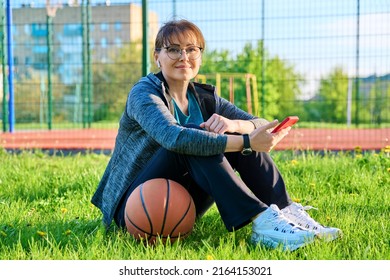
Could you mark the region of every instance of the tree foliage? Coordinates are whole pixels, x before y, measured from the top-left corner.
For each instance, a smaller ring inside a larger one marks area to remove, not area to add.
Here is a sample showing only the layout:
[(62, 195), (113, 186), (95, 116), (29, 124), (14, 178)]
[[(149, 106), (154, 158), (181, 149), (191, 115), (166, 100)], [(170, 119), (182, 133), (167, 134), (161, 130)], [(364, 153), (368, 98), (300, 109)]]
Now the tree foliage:
[(348, 76), (341, 67), (337, 67), (331, 71), (329, 75), (321, 79), (318, 92), (307, 107), (309, 119), (312, 121), (345, 123), (347, 118), (347, 108), (348, 80)]
[(383, 123), (390, 121), (389, 109), (390, 91), (390, 86), (388, 82), (389, 81), (378, 79), (371, 83), (360, 81), (360, 93), (359, 112), (358, 110), (359, 118), (359, 122), (371, 124), (379, 126)]
[[(241, 52), (234, 58), (228, 50), (217, 51), (215, 50), (206, 53), (203, 59), (202, 73), (249, 73), (255, 75), (256, 79), (256, 87), (258, 92), (258, 96), (257, 100), (252, 100), (259, 105), (259, 112), (254, 113), (267, 119), (282, 118), (289, 114), (299, 114), (299, 110), (295, 104), (301, 93), (299, 87), (299, 83), (303, 80), (300, 74), (296, 72), (293, 66), (276, 56), (272, 58), (267, 50), (263, 48), (262, 41), (258, 41), (254, 46), (250, 43), (246, 44)], [(245, 82), (241, 81), (234, 89), (236, 97), (235, 102), (237, 106), (246, 109), (246, 91)], [(227, 81), (222, 85), (224, 94), (229, 91), (229, 85)], [(261, 80), (264, 76), (264, 81)], [(264, 108), (261, 107), (264, 103)]]
[(132, 85), (140, 79), (142, 73), (141, 46), (139, 42), (122, 47), (118, 52), (112, 52), (110, 55), (110, 59), (107, 63), (101, 64), (95, 64), (93, 67), (94, 91), (94, 102), (95, 106), (94, 121), (109, 120), (117, 121), (124, 109), (128, 93)]
[[(47, 75), (38, 71), (30, 70), (14, 84), (15, 123), (30, 123), (32, 122), (45, 124), (48, 120), (48, 94)], [(63, 97), (69, 90), (67, 86), (61, 83), (57, 75), (52, 75), (52, 116), (54, 121), (63, 121), (66, 117), (61, 107), (63, 103)]]

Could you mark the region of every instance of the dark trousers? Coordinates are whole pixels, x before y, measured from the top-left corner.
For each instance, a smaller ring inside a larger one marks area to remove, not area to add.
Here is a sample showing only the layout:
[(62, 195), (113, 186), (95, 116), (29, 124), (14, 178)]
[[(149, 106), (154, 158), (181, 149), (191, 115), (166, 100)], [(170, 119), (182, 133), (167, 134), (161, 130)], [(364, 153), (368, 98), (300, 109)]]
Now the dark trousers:
[(252, 218), (264, 210), (271, 204), (276, 204), (281, 209), (290, 204), (291, 200), (286, 190), (284, 182), (277, 168), (268, 153), (253, 152), (250, 156), (243, 156), (240, 152), (236, 152), (204, 157), (179, 154), (160, 148), (129, 188), (120, 202), (115, 214), (114, 219), (117, 225), (125, 228), (124, 213), (127, 199), (136, 187), (147, 180), (155, 178), (167, 178), (175, 181), (187, 188), (194, 201), (198, 218), (202, 216), (215, 202), (222, 219), (228, 231), (236, 230), (251, 222)]

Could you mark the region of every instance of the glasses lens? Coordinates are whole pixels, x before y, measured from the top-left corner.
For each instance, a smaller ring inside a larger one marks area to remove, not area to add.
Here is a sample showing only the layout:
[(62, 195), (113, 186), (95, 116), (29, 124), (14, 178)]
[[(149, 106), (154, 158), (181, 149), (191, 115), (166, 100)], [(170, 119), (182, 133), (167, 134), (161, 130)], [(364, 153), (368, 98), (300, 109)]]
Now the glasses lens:
[(199, 57), (201, 53), (201, 52), (200, 48), (195, 46), (190, 46), (192, 47), (189, 47), (185, 49), (186, 53), (189, 58), (189, 59), (194, 60), (198, 58), (199, 58)]
[(168, 56), (169, 57), (174, 60), (179, 59), (181, 55), (181, 49), (178, 47), (168, 47), (166, 48)]
[(200, 57), (201, 53), (201, 49), (199, 47), (195, 46), (191, 46), (184, 49), (183, 50), (178, 47), (172, 46), (166, 48), (169, 59), (170, 57), (172, 60), (176, 60), (179, 59), (181, 56), (183, 51), (185, 52), (187, 56), (190, 60), (194, 60)]

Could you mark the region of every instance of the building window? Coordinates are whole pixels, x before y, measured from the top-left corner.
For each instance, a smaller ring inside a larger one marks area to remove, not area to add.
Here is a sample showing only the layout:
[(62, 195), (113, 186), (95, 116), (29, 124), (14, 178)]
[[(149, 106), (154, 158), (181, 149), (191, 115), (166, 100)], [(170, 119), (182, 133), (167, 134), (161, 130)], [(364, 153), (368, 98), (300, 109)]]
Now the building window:
[(118, 37), (116, 37), (114, 41), (116, 47), (120, 48), (121, 46), (122, 48), (122, 39)]
[(100, 29), (103, 31), (107, 31), (109, 29), (109, 25), (106, 23), (101, 23), (100, 25)]
[(35, 61), (34, 66), (35, 69), (46, 69), (47, 67), (47, 54), (37, 54), (33, 56)]
[(105, 38), (101, 38), (101, 42), (100, 40), (101, 44), (102, 49), (103, 48), (107, 48), (107, 39)]
[(122, 28), (122, 23), (120, 22), (115, 22), (115, 23), (114, 27), (116, 31), (120, 31)]
[(82, 34), (82, 25), (80, 24), (65, 24), (63, 28), (63, 34), (66, 36), (81, 36)]
[(33, 53), (38, 54), (47, 54), (48, 50), (48, 49), (47, 45), (34, 45), (32, 49)]
[(30, 35), (31, 31), (30, 25), (29, 24), (25, 24), (24, 27), (24, 33), (28, 35)]
[(47, 35), (47, 28), (46, 24), (40, 23), (33, 23), (32, 26), (32, 30), (31, 35), (34, 37), (42, 37)]
[(16, 36), (18, 35), (18, 30), (17, 26), (13, 25), (11, 28), (13, 35)]

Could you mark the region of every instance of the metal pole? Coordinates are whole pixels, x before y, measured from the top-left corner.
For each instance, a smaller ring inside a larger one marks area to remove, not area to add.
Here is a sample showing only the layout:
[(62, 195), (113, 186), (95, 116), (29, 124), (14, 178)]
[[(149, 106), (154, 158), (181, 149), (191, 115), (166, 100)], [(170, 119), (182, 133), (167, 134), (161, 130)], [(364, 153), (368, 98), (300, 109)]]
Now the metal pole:
[(355, 84), (356, 92), (355, 103), (356, 107), (355, 112), (355, 126), (358, 127), (359, 125), (359, 97), (360, 93), (359, 84), (359, 46), (360, 26), (360, 0), (357, 0), (357, 13), (356, 34), (356, 54), (355, 59), (356, 59), (355, 80)]
[(93, 110), (92, 106), (93, 96), (93, 88), (92, 69), (92, 65), (90, 47), (90, 35), (91, 13), (91, 1), (87, 0), (87, 14), (86, 39), (87, 47), (86, 45), (87, 59), (87, 74), (88, 72), (87, 81), (88, 79), (87, 84), (88, 88), (87, 92), (88, 96), (88, 126), (90, 129), (93, 119)]
[(7, 26), (7, 42), (8, 64), (8, 74), (9, 96), (8, 105), (9, 113), (8, 117), (9, 125), (9, 132), (14, 132), (15, 118), (14, 105), (14, 101), (13, 78), (13, 53), (12, 30), (12, 10), (10, 2), (10, 0), (7, 0)]
[(352, 99), (352, 80), (350, 79), (348, 79), (348, 83), (347, 98), (347, 126), (350, 127), (351, 123), (351, 117)]
[(150, 60), (149, 55), (148, 33), (148, 1), (146, 0), (142, 0), (142, 29), (143, 33), (142, 44), (143, 45), (142, 50), (142, 60), (143, 58), (142, 65), (142, 75), (145, 76), (149, 73)]
[(86, 0), (83, 0), (81, 9), (82, 15), (82, 68), (83, 72), (82, 79), (82, 95), (81, 99), (82, 105), (82, 118), (83, 128), (87, 127), (86, 126), (87, 118), (87, 96), (88, 88), (87, 83), (88, 85), (87, 79), (88, 75), (87, 70), (88, 72), (87, 65), (87, 43), (86, 41), (87, 35), (86, 4)]
[(1, 10), (1, 37), (0, 41), (1, 47), (1, 57), (2, 69), (3, 89), (2, 110), (2, 128), (3, 132), (7, 132), (7, 124), (8, 120), (7, 111), (8, 111), (7, 104), (7, 100), (8, 88), (6, 72), (6, 63), (5, 65), (6, 57), (6, 38), (5, 34), (6, 30), (6, 21), (4, 5), (4, 1), (0, 0)]
[(262, 68), (261, 77), (262, 75), (261, 82), (261, 95), (262, 113), (262, 117), (265, 118), (265, 50), (264, 52), (265, 46), (265, 0), (262, 0), (262, 36), (261, 55)]
[(48, 89), (48, 129), (51, 130), (52, 128), (52, 74), (52, 22), (53, 18), (48, 13), (47, 15), (47, 23), (46, 21), (47, 29), (47, 45), (48, 49), (47, 56), (47, 69)]

